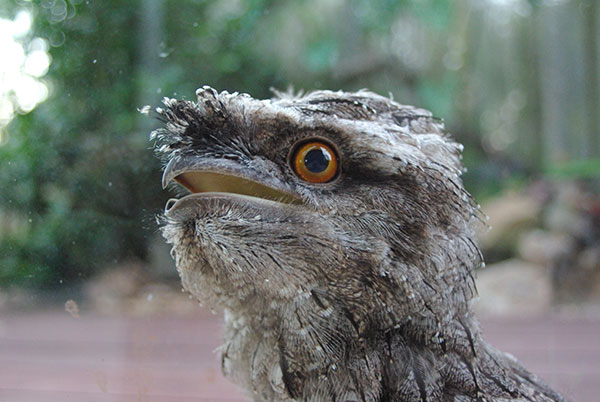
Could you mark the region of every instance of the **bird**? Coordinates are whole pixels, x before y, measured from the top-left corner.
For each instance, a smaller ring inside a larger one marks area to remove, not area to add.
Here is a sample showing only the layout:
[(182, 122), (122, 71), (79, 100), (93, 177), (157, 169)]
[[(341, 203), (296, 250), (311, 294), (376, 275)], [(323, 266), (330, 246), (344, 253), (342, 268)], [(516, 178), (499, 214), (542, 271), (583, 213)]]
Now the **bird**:
[(484, 264), (475, 236), (477, 227), (485, 224), (484, 214), (462, 184), (462, 146), (446, 131), (443, 121), (424, 109), (399, 103), (365, 89), (355, 92), (320, 90), (303, 93), (274, 91), (273, 98), (260, 100), (243, 93), (221, 91), (205, 86), (196, 91), (197, 101), (165, 98), (155, 112), (162, 125), (150, 134), (156, 153), (163, 163), (163, 189), (172, 184), (183, 191), (180, 198), (170, 199), (158, 219), (185, 289), (202, 303), (222, 309), (224, 318), (223, 344), (220, 348), (223, 374), (246, 391), (253, 401), (422, 401), (564, 401), (563, 397), (526, 369), (516, 359), (485, 342), (471, 305), (477, 294), (474, 274)]

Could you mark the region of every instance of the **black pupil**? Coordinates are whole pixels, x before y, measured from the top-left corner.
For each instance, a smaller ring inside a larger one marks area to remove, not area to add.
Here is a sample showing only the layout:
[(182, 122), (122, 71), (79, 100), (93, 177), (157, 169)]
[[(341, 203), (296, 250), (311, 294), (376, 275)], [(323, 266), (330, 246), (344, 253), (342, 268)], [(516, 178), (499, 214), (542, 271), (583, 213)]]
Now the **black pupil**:
[(310, 172), (317, 173), (323, 172), (328, 166), (330, 162), (330, 156), (328, 152), (321, 148), (311, 150), (305, 155), (304, 162), (306, 167)]

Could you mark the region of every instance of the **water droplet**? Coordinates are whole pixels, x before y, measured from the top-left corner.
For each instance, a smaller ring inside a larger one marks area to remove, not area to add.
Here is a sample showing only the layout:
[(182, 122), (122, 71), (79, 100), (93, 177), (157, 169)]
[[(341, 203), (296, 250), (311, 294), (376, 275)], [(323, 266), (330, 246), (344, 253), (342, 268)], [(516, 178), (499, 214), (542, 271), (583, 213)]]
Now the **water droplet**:
[(56, 31), (51, 34), (49, 38), (49, 42), (52, 47), (59, 47), (63, 45), (65, 41), (66, 38), (64, 32), (60, 31)]
[(174, 49), (171, 48), (171, 49), (164, 50), (159, 53), (159, 57), (162, 58), (166, 58), (172, 53)]

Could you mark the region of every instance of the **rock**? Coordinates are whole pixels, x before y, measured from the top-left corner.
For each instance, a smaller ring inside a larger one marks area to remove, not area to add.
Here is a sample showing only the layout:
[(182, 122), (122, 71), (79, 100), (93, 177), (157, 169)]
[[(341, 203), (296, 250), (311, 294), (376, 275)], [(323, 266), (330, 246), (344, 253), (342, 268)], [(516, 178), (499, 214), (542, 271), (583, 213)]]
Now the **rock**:
[(479, 296), (474, 305), (475, 311), (481, 315), (530, 315), (542, 313), (550, 310), (552, 301), (552, 285), (548, 270), (542, 266), (515, 259), (511, 259), (496, 264), (492, 264), (478, 272), (477, 284)]
[(486, 203), (481, 208), (483, 212), (489, 216), (490, 229), (484, 228), (478, 235), (482, 249), (486, 251), (493, 250), (492, 252), (486, 252), (486, 255), (513, 255), (516, 248), (519, 235), (521, 231), (525, 228), (534, 226), (538, 220), (542, 207), (541, 202), (534, 197), (526, 193), (518, 193), (512, 192), (503, 195)]
[(130, 313), (136, 316), (146, 316), (158, 314), (185, 315), (196, 313), (200, 310), (199, 303), (194, 299), (190, 298), (189, 293), (180, 290), (164, 284), (156, 283), (147, 286), (140, 290), (138, 294), (128, 300), (127, 308)]
[(563, 232), (579, 238), (584, 238), (588, 236), (589, 224), (589, 216), (583, 210), (583, 206), (586, 195), (585, 190), (581, 188), (574, 182), (561, 182), (556, 188), (555, 193), (545, 210), (544, 215), (544, 222), (546, 227), (555, 232)]
[(179, 280), (175, 281), (168, 281), (163, 278), (156, 278), (148, 266), (138, 261), (129, 261), (106, 270), (88, 283), (85, 292), (90, 309), (108, 315), (124, 315), (145, 316), (162, 313), (179, 315), (193, 313), (199, 311), (198, 303), (190, 299), (189, 294), (182, 292)]
[(123, 311), (123, 300), (134, 296), (139, 290), (143, 283), (143, 265), (139, 262), (133, 261), (129, 261), (108, 269), (89, 281), (86, 286), (85, 292), (92, 308), (103, 313), (118, 313)]
[(566, 253), (572, 246), (573, 241), (572, 238), (564, 233), (549, 232), (541, 229), (536, 229), (523, 233), (519, 238), (517, 249), (519, 256), (525, 261), (548, 267), (558, 258)]

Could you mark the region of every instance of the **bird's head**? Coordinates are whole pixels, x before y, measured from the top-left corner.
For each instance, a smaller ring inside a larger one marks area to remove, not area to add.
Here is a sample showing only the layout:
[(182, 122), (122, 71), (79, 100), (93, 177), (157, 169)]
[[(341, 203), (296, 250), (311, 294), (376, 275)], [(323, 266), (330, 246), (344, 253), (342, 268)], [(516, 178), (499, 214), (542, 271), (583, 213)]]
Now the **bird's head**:
[(192, 193), (166, 204), (163, 232), (173, 251), (184, 288), (201, 300), (259, 320), (268, 316), (284, 331), (291, 321), (311, 322), (313, 326), (346, 328), (364, 334), (373, 329), (410, 328), (412, 322), (430, 329), (427, 342), (443, 342), (443, 324), (468, 313), (474, 290), (472, 272), (481, 262), (479, 252), (473, 241), (472, 222), (478, 218), (478, 211), (461, 182), (460, 146), (444, 133), (443, 124), (427, 111), (403, 105), (365, 90), (353, 93), (318, 91), (298, 96), (278, 94), (275, 99), (257, 100), (245, 94), (231, 94), (206, 87), (197, 90), (198, 102), (164, 99), (165, 108), (157, 109), (166, 126), (152, 133), (158, 143), (158, 152), (165, 161), (163, 187), (175, 181)]

